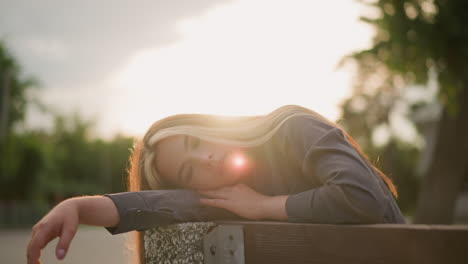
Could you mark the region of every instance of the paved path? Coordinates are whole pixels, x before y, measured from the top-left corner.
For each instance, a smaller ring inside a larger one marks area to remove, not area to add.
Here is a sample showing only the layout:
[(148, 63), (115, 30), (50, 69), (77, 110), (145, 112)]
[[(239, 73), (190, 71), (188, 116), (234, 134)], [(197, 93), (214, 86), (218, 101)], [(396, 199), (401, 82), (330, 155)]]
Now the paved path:
[[(128, 234), (112, 235), (103, 228), (84, 226), (80, 226), (76, 235), (72, 242), (68, 253), (66, 257), (63, 261), (58, 261), (55, 255), (55, 249), (58, 239), (52, 240), (42, 252), (41, 259), (42, 264), (51, 264), (55, 263), (66, 264), (99, 263), (128, 264), (129, 251), (125, 244), (129, 236)], [(0, 263), (11, 264), (21, 264), (26, 263), (26, 248), (29, 242), (30, 236), (30, 230), (0, 230)]]

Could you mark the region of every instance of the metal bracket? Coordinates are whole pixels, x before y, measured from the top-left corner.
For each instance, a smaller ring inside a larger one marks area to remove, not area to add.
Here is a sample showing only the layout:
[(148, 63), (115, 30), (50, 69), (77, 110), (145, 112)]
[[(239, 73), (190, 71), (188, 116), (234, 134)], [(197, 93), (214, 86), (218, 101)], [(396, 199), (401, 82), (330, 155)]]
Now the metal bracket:
[(245, 264), (243, 227), (240, 225), (226, 225), (220, 224), (204, 236), (204, 240), (203, 240), (205, 264)]

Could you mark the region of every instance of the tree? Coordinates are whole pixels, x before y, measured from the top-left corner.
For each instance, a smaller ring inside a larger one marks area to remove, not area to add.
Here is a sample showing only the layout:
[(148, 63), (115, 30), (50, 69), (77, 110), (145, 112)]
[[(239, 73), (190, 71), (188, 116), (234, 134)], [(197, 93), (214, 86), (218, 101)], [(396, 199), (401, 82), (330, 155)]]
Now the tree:
[[(32, 88), (37, 87), (32, 79), (24, 78), (16, 61), (7, 51), (0, 41), (0, 223), (0, 227), (10, 227), (29, 226), (37, 221), (54, 205), (67, 197), (88, 194), (99, 194), (125, 191), (125, 180), (127, 161), (134, 138), (120, 136), (116, 136), (111, 141), (90, 137), (93, 123), (85, 120), (77, 114), (71, 116), (60, 114), (49, 105), (45, 105), (37, 99), (27, 96), (27, 91)], [(50, 130), (43, 130), (35, 128), (25, 129), (15, 129), (15, 126), (24, 122), (25, 110), (32, 105), (54, 119), (54, 127)]]
[(105, 140), (91, 137), (91, 133), (93, 126), (93, 122), (85, 120), (76, 113), (72, 116), (55, 116), (54, 128), (43, 140), (47, 165), (42, 172), (40, 177), (41, 189), (38, 189), (42, 197), (46, 196), (49, 200), (56, 202), (64, 198), (80, 195), (102, 194), (104, 193), (125, 191), (125, 179), (127, 163), (133, 139), (129, 137), (116, 136), (111, 140)]
[[(62, 199), (70, 196), (124, 191), (127, 160), (130, 153), (129, 149), (132, 145), (133, 139), (129, 137), (117, 136), (111, 140), (98, 139), (90, 136), (93, 127), (93, 123), (84, 119), (77, 114), (69, 116), (60, 114), (50, 106), (44, 105), (27, 97), (26, 92), (34, 86), (36, 82), (31, 79), (23, 78), (19, 67), (15, 60), (0, 42), (0, 81), (0, 95), (0, 114), (3, 131), (0, 141), (0, 201), (33, 201), (41, 203), (57, 202)], [(54, 118), (54, 127), (48, 131), (42, 131), (34, 128), (20, 131), (12, 129), (14, 124), (20, 124), (24, 119), (26, 108), (33, 104)]]
[(27, 101), (28, 100), (26, 94), (27, 90), (36, 87), (34, 79), (22, 77), (20, 69), (16, 61), (9, 53), (2, 42), (0, 42), (0, 142), (4, 142), (14, 124), (23, 120), (25, 113)]
[(462, 0), (379, 0), (365, 3), (378, 14), (373, 17), (368, 16), (361, 19), (374, 27), (376, 31), (371, 48), (353, 53), (348, 57), (358, 64), (358, 77), (354, 93), (360, 95), (367, 94), (373, 96), (377, 94), (397, 94), (411, 85), (428, 83), (430, 69), (436, 72), (440, 89), (438, 98), (443, 107), (432, 161), (422, 180), (415, 218), (415, 223), (447, 224), (453, 222), (453, 212), (456, 199), (462, 187), (464, 179), (468, 175), (468, 99), (468, 17), (465, 13), (468, 8), (468, 1)]
[(37, 173), (42, 166), (42, 160), (40, 146), (40, 142), (35, 138), (28, 135), (18, 136), (11, 133), (13, 126), (14, 125), (23, 121), (28, 101), (26, 94), (27, 90), (36, 87), (35, 83), (32, 79), (23, 77), (19, 66), (14, 58), (10, 55), (2, 42), (0, 42), (0, 148), (0, 198), (10, 200), (26, 199), (30, 195), (36, 179)]

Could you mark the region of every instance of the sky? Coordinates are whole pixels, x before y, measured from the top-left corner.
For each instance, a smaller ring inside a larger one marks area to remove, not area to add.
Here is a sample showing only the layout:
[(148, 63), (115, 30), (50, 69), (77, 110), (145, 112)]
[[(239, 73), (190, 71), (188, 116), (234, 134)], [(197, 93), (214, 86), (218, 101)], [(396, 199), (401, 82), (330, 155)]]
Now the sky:
[[(0, 1), (0, 39), (4, 40), (28, 76), (39, 79), (42, 87), (32, 95), (63, 113), (77, 111), (82, 115), (95, 121), (95, 132), (97, 136), (109, 137), (118, 132), (129, 135), (142, 136), (151, 123), (166, 116), (178, 113), (204, 113), (226, 115), (250, 115), (265, 114), (285, 104), (297, 104), (310, 108), (333, 120), (339, 118), (341, 101), (351, 94), (351, 85), (354, 72), (352, 67), (336, 68), (342, 57), (352, 52), (370, 47), (373, 30), (357, 19), (366, 11), (357, 1), (347, 0), (311, 1), (289, 0), (230, 0), (112, 1), (35, 1)], [(48, 127), (50, 119), (32, 108), (26, 118), (30, 126)]]

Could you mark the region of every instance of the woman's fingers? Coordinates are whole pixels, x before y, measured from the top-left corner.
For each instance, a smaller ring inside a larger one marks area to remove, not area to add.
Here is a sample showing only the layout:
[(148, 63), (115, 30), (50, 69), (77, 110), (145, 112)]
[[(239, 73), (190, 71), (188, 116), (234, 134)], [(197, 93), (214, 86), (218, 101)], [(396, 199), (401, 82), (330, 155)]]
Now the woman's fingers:
[(43, 249), (47, 243), (56, 237), (49, 233), (49, 232), (51, 232), (46, 229), (48, 228), (41, 225), (39, 226), (34, 228), (33, 232), (32, 237), (28, 245), (27, 254), (28, 264), (35, 264), (40, 263), (39, 260), (41, 253), (41, 249)]
[(210, 206), (226, 209), (229, 209), (229, 202), (228, 200), (218, 199), (211, 199), (201, 198), (200, 201), (203, 204)]
[(217, 190), (199, 192), (209, 197), (210, 198), (201, 198), (200, 201), (203, 204), (214, 207), (222, 208), (230, 211), (240, 216), (248, 219), (257, 220), (264, 218), (263, 213), (263, 205), (267, 196), (261, 194), (252, 189), (248, 186), (243, 184), (239, 184)]
[(27, 249), (27, 256), (28, 264), (37, 264), (40, 256), (40, 251), (38, 243), (39, 243), (36, 229), (33, 228), (33, 231)]
[(66, 219), (62, 228), (60, 238), (58, 244), (57, 242), (56, 251), (56, 255), (59, 260), (63, 259), (68, 251), (68, 249), (72, 240), (76, 233), (77, 229), (78, 223), (75, 218), (68, 218), (70, 219)]
[(59, 241), (56, 248), (56, 255), (58, 259), (63, 259), (70, 245), (71, 241), (76, 233), (79, 222), (78, 210), (76, 206), (66, 200), (56, 206), (33, 227), (31, 239), (28, 245), (27, 252), (28, 264), (38, 264), (42, 249), (52, 240), (57, 237), (60, 237)]
[(40, 256), (40, 251), (37, 250), (37, 246), (34, 244), (38, 243), (36, 242), (36, 238), (33, 231), (33, 233), (32, 236), (27, 248), (27, 263), (30, 264), (37, 264)]

